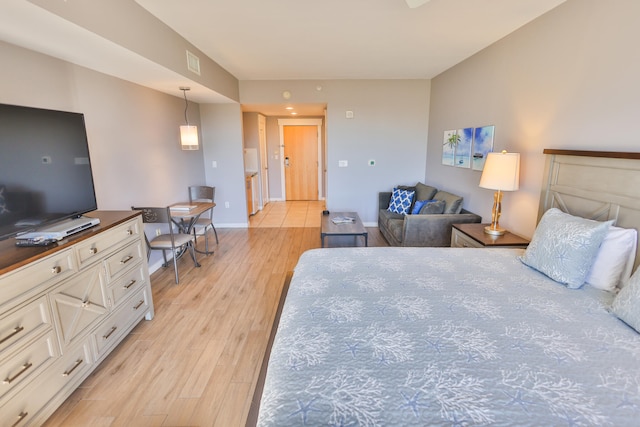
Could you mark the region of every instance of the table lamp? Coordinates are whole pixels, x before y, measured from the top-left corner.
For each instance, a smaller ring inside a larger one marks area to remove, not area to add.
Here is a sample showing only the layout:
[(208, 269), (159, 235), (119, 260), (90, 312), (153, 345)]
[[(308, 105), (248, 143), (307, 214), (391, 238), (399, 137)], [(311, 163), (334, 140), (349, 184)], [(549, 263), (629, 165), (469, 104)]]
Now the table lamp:
[(519, 167), (520, 153), (508, 153), (505, 149), (500, 153), (488, 153), (479, 185), (480, 187), (495, 190), (491, 224), (485, 227), (484, 232), (488, 234), (496, 236), (503, 235), (506, 231), (499, 226), (499, 220), (501, 212), (502, 191), (517, 191), (519, 187)]

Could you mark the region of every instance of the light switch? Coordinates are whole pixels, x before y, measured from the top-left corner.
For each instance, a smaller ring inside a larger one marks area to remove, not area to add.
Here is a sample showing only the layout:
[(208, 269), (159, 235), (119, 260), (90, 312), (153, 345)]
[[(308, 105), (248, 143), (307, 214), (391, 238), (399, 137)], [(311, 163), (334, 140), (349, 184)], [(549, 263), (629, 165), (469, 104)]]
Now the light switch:
[(348, 161), (346, 160), (339, 160), (338, 165), (340, 167), (348, 167)]
[(350, 110), (347, 110), (346, 113), (346, 118), (349, 119), (353, 119), (354, 117), (354, 112)]
[(217, 168), (217, 161), (212, 161), (212, 168)]

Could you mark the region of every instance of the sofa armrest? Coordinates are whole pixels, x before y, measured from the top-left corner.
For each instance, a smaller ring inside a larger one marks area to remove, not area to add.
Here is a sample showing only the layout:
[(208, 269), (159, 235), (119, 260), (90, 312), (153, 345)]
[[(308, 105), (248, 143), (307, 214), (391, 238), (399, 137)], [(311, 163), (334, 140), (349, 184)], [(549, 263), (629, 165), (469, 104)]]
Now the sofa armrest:
[(481, 223), (481, 217), (464, 209), (461, 213), (457, 214), (410, 215), (405, 216), (404, 221), (402, 246), (415, 246), (448, 247), (451, 245), (452, 224), (459, 223)]
[(379, 209), (387, 209), (389, 206), (391, 199), (392, 193), (390, 192), (379, 192)]

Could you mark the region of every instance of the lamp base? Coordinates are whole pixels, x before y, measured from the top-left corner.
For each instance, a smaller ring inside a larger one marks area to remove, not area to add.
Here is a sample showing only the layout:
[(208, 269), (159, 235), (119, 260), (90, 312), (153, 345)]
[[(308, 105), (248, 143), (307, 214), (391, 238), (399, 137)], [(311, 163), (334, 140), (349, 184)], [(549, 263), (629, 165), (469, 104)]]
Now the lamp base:
[(497, 236), (504, 235), (506, 231), (505, 229), (498, 227), (494, 228), (490, 225), (484, 228), (485, 233), (493, 236)]
[(504, 229), (499, 227), (493, 228), (489, 225), (488, 225), (484, 228), (484, 232), (493, 236), (502, 236), (507, 230)]

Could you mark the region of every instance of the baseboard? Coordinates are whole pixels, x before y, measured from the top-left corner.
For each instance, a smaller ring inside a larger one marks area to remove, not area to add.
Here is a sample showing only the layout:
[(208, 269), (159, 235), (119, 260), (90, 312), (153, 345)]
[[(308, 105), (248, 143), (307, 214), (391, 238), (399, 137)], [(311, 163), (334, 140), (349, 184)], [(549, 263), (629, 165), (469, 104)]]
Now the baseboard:
[(363, 225), (366, 227), (373, 227), (377, 228), (378, 227), (378, 223), (376, 222), (363, 222)]
[(219, 223), (217, 222), (213, 225), (215, 225), (216, 229), (225, 228), (246, 228), (250, 227), (248, 222), (244, 223)]

